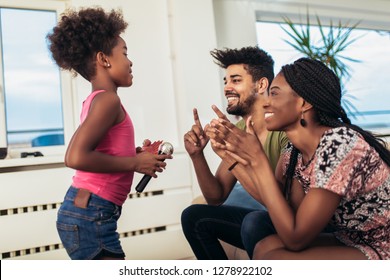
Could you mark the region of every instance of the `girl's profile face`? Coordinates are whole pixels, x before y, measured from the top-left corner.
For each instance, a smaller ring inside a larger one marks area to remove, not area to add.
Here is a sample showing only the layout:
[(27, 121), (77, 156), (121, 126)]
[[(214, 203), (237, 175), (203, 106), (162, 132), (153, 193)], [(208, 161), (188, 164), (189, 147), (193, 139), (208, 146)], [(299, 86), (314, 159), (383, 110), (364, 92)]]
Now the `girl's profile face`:
[(274, 78), (269, 91), (264, 105), (265, 117), (265, 121), (267, 129), (272, 131), (273, 130), (288, 131), (300, 124), (299, 123), (301, 118), (302, 110), (302, 98), (297, 95), (287, 82), (285, 78), (281, 72)]
[(133, 84), (132, 66), (132, 62), (128, 59), (127, 54), (127, 47), (125, 41), (120, 37), (118, 37), (117, 45), (113, 48), (112, 53), (109, 57), (110, 65), (111, 63), (110, 71), (110, 75), (114, 83), (119, 87), (129, 87)]

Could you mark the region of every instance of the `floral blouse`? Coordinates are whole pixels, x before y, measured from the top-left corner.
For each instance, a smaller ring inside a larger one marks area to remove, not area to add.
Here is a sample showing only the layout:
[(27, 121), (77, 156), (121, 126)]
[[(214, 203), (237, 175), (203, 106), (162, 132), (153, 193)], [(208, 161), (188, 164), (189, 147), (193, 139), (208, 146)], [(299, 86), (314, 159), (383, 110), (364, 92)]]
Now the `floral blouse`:
[[(353, 130), (345, 127), (331, 128), (323, 134), (314, 157), (305, 166), (302, 162), (301, 154), (299, 154), (294, 176), (302, 185), (306, 194), (312, 188), (323, 188), (338, 194), (342, 199), (330, 222), (336, 229), (335, 236), (344, 244), (358, 248), (370, 259), (390, 259), (390, 167), (381, 159), (376, 151), (364, 140), (360, 134)], [(290, 143), (283, 155), (283, 165), (285, 174), (291, 153), (292, 147)]]

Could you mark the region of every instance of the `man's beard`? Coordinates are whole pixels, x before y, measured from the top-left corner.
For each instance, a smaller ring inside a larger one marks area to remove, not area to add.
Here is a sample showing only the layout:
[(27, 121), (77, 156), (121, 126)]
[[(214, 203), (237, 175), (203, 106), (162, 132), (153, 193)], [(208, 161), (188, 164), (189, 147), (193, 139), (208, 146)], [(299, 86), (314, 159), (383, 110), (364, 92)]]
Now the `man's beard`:
[(242, 103), (239, 102), (237, 105), (233, 106), (227, 107), (227, 113), (231, 114), (229, 115), (242, 116), (240, 117), (245, 116), (250, 114), (254, 103), (255, 103), (257, 97), (256, 92), (257, 91), (253, 90), (250, 96)]

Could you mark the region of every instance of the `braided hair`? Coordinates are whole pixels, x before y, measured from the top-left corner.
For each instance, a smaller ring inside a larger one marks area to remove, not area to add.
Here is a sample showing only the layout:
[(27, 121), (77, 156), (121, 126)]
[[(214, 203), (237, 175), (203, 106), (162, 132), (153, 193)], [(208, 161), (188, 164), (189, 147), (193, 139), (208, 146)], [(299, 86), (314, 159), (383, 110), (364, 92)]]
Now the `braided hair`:
[[(301, 58), (292, 63), (282, 67), (281, 72), (292, 89), (300, 96), (313, 106), (320, 124), (334, 128), (344, 126), (353, 130), (361, 134), (367, 143), (374, 148), (385, 163), (390, 166), (390, 152), (386, 147), (384, 140), (378, 138), (371, 133), (351, 123), (351, 122), (341, 104), (342, 93), (339, 79), (332, 70), (331, 70), (323, 63), (317, 60), (308, 58)], [(285, 194), (287, 199), (291, 190), (292, 179), (297, 161), (299, 150), (293, 146), (289, 164), (286, 173), (286, 183)]]

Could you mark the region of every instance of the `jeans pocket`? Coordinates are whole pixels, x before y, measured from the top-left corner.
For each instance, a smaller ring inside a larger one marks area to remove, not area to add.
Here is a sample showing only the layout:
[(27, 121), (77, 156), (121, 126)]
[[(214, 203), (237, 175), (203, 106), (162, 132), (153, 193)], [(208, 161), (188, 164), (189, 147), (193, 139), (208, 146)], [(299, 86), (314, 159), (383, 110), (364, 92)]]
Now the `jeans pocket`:
[(121, 214), (121, 208), (116, 206), (111, 209), (104, 208), (98, 209), (97, 213), (98, 212), (99, 213), (96, 219), (97, 222), (103, 223), (107, 223), (116, 222), (119, 218)]
[(78, 226), (76, 225), (67, 224), (63, 223), (57, 221), (56, 226), (57, 226), (57, 230), (58, 232), (63, 245), (65, 248), (68, 254), (70, 255), (76, 250), (79, 248), (79, 233)]

